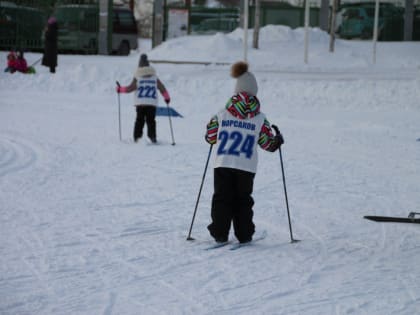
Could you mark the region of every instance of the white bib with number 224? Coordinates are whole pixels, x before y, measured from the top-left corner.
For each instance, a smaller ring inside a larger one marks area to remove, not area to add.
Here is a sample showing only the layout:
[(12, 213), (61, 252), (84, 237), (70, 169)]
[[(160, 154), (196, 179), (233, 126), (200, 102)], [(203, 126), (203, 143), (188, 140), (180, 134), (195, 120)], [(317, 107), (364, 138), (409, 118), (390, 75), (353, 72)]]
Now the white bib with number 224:
[(254, 117), (247, 119), (239, 119), (233, 116), (228, 111), (224, 110), (217, 114), (219, 126), (216, 148), (215, 168), (220, 167), (224, 167), (238, 169), (254, 173), (256, 173), (258, 160), (257, 148), (260, 131), (265, 119), (265, 115), (261, 113)]

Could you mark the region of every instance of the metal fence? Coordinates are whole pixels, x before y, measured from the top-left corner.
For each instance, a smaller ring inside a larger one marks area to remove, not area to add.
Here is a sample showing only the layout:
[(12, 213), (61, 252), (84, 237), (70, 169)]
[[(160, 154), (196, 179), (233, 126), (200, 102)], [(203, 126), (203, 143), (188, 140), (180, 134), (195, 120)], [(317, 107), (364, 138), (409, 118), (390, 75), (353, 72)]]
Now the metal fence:
[[(240, 26), (240, 12), (239, 8), (216, 8), (198, 7), (192, 6), (189, 12), (189, 34), (213, 34), (219, 32), (231, 32)], [(271, 24), (279, 24), (289, 26), (293, 28), (299, 27), (304, 25), (304, 8), (297, 7), (282, 3), (278, 4), (274, 3), (262, 3), (260, 13), (260, 25), (263, 26)], [(310, 17), (310, 26), (319, 26), (319, 8), (311, 8)], [(255, 7), (250, 5), (249, 16), (249, 27), (253, 29), (254, 23)], [(177, 7), (169, 5), (166, 9), (166, 15), (169, 9)], [(165, 24), (165, 32), (167, 35), (169, 25)], [(187, 9), (185, 6), (181, 8)]]
[(33, 0), (10, 0), (8, 1), (0, 1), (0, 49), (14, 49), (37, 50), (42, 49), (42, 37), (48, 16), (52, 10), (51, 1)]
[[(218, 32), (230, 32), (240, 26), (240, 12), (238, 8), (216, 8), (196, 7), (192, 6), (189, 12), (189, 34), (214, 34)], [(284, 2), (277, 3), (271, 2), (261, 2), (260, 15), (260, 26), (273, 25), (283, 25), (295, 28), (304, 26), (304, 8), (291, 5)], [(386, 8), (395, 7), (392, 14), (380, 15), (380, 33), (379, 40), (386, 41), (402, 41), (404, 30), (404, 8), (392, 5), (382, 3), (380, 12)], [(367, 24), (363, 34), (358, 35), (357, 33), (352, 37), (343, 35), (342, 38), (362, 38), (367, 39), (372, 38), (372, 24), (369, 18), (360, 19), (354, 23)], [(420, 40), (420, 6), (414, 6), (413, 31), (413, 40)], [(309, 26), (316, 27), (320, 27), (320, 8), (316, 7), (310, 7)], [(253, 29), (255, 22), (255, 6), (250, 6), (249, 11), (249, 27)], [(365, 2), (353, 3), (341, 6), (338, 13), (340, 15), (346, 7), (359, 7), (366, 6)], [(168, 28), (172, 26), (167, 23), (164, 26), (165, 34), (168, 34)], [(343, 22), (343, 26), (345, 26), (345, 20), (341, 18), (339, 23)], [(172, 6), (166, 7), (166, 15), (168, 11)], [(339, 30), (340, 25), (337, 25), (337, 30)], [(187, 10), (187, 6), (182, 8)], [(359, 24), (354, 27), (360, 27)]]
[[(304, 25), (304, 7), (299, 7), (293, 6), (286, 3), (262, 3), (260, 11), (260, 26), (273, 25), (283, 25), (288, 26), (292, 28), (303, 27)], [(319, 27), (319, 13), (320, 9), (315, 7), (310, 7), (309, 25), (313, 27)], [(255, 6), (251, 6), (250, 9), (249, 24), (252, 29), (255, 23)]]
[[(98, 11), (98, 0), (0, 0), (0, 50), (17, 50), (22, 49), (28, 51), (41, 51), (43, 48), (43, 37), (48, 18), (51, 14), (58, 15), (65, 15), (66, 21), (71, 21), (65, 25), (61, 25), (66, 29), (71, 31), (74, 36), (73, 40), (78, 42), (84, 39), (82, 35), (89, 31), (95, 32), (95, 37), (97, 37), (98, 14), (95, 13)], [(88, 6), (96, 10), (93, 18), (89, 11), (83, 9)], [(61, 7), (66, 7), (68, 10), (57, 11)], [(56, 19), (63, 18), (61, 16)], [(97, 44), (95, 42), (95, 50)]]
[(192, 7), (190, 13), (190, 33), (207, 33), (224, 32), (228, 32), (232, 31), (238, 27), (240, 23), (240, 12), (239, 8), (214, 8)]

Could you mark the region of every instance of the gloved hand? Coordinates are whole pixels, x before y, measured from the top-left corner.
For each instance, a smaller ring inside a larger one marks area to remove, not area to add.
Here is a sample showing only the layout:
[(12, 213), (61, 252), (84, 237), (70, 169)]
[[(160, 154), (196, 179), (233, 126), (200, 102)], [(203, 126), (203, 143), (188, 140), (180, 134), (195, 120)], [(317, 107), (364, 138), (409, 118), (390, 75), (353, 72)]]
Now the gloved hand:
[(276, 140), (278, 143), (279, 148), (283, 143), (284, 145), (284, 139), (282, 135), (283, 134), (279, 134), (275, 136)]
[(165, 103), (169, 105), (170, 101), (170, 96), (167, 90), (165, 90), (162, 95), (163, 95), (164, 101), (167, 102)]
[(215, 121), (212, 119), (207, 125), (206, 127), (207, 131), (205, 135), (205, 141), (210, 144), (212, 145), (216, 143), (217, 141), (217, 134), (218, 126), (217, 121)]
[(284, 139), (277, 126), (273, 124), (272, 127), (274, 130), (276, 134), (275, 139), (276, 137), (276, 142), (278, 142), (278, 146), (280, 147), (283, 143), (284, 145)]
[(116, 92), (119, 93), (127, 93), (127, 87), (119, 86), (116, 87)]
[(205, 141), (211, 145), (212, 145), (216, 144), (217, 140), (217, 139), (218, 138), (214, 137), (210, 139), (207, 134), (206, 134), (204, 138), (205, 138)]

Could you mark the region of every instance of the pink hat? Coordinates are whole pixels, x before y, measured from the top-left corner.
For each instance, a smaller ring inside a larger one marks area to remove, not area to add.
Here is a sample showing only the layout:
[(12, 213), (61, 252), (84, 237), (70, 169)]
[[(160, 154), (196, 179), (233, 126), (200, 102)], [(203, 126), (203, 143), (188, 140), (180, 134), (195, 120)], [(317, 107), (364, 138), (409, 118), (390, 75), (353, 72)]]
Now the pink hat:
[(57, 22), (55, 17), (50, 17), (48, 20), (48, 24), (53, 24)]

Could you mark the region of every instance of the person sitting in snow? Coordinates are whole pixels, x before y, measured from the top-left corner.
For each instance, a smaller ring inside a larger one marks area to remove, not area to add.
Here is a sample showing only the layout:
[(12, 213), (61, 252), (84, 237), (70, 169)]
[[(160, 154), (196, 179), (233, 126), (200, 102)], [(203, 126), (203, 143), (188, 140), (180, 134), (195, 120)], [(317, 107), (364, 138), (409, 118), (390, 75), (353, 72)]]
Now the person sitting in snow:
[(7, 56), (7, 66), (4, 71), (4, 72), (8, 72), (13, 73), (16, 71), (16, 66), (17, 56), (15, 52), (15, 51), (11, 50)]
[(137, 114), (133, 134), (134, 141), (137, 142), (142, 137), (144, 124), (146, 121), (147, 127), (147, 135), (153, 143), (157, 143), (156, 136), (156, 122), (155, 118), (156, 114), (156, 108), (158, 104), (158, 100), (157, 89), (161, 94), (168, 105), (170, 102), (170, 96), (164, 85), (157, 76), (154, 68), (150, 65), (146, 54), (142, 54), (139, 61), (139, 66), (136, 71), (132, 82), (127, 86), (117, 86), (117, 93), (129, 93), (135, 91), (134, 100)]
[(24, 58), (24, 54), (22, 50), (21, 50), (16, 53), (12, 52), (9, 53), (10, 57), (10, 61), (8, 55), (8, 67), (4, 71), (9, 72), (13, 73), (17, 71), (23, 73), (35, 73), (35, 69), (32, 67), (28, 67), (26, 59)]
[(35, 73), (35, 70), (33, 66), (28, 67), (26, 59), (24, 57), (24, 52), (21, 50), (20, 50), (17, 55), (18, 56), (16, 70), (20, 72), (29, 74), (31, 73)]
[(277, 135), (274, 135), (266, 116), (260, 110), (260, 104), (256, 95), (258, 90), (257, 82), (253, 74), (248, 71), (248, 64), (244, 62), (237, 62), (231, 66), (231, 76), (237, 79), (234, 94), (228, 101), (226, 107), (214, 116), (207, 125), (205, 140), (210, 144), (215, 146), (216, 151), (214, 171), (214, 192), (211, 207), (211, 223), (208, 227), (210, 234), (217, 242), (227, 242), (230, 228), (233, 221), (234, 234), (240, 243), (250, 242), (255, 231), (255, 226), (253, 222), (253, 208), (254, 202), (252, 195), (254, 178), (257, 168), (257, 145), (267, 151), (274, 152), (285, 142), (277, 127), (273, 125)]
[(16, 68), (15, 66), (16, 70), (17, 71), (24, 73), (27, 73), (28, 69), (27, 62), (25, 58), (22, 50), (21, 50), (17, 53)]

